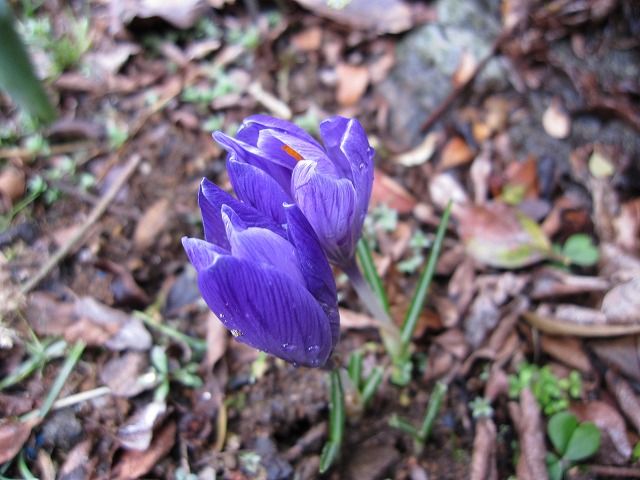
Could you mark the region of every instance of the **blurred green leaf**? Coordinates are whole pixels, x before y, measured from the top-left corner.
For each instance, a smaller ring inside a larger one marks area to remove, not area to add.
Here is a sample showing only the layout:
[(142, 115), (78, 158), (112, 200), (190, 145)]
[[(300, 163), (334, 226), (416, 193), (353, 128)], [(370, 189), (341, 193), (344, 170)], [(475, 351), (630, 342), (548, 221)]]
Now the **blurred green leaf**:
[(40, 81), (35, 74), (27, 52), (14, 27), (14, 19), (6, 0), (0, 0), (0, 88), (7, 91), (13, 100), (32, 115), (44, 121), (50, 121), (55, 117), (55, 112), (48, 98)]
[(599, 258), (599, 253), (598, 249), (594, 244), (592, 238), (586, 234), (574, 234), (569, 237), (562, 248), (562, 254), (570, 260), (574, 264), (586, 267), (592, 266), (598, 262)]

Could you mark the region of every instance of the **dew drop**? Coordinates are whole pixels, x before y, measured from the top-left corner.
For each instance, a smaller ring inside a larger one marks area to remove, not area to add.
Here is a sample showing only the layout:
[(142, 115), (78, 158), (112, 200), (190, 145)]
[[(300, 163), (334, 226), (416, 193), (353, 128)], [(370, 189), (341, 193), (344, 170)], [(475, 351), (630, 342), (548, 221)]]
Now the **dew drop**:
[(297, 351), (297, 346), (295, 344), (283, 343), (281, 346), (284, 351), (287, 352), (294, 352), (296, 349)]
[(366, 163), (362, 162), (359, 165), (359, 169), (362, 170), (365, 168), (365, 164)]
[(237, 338), (238, 337), (242, 336), (243, 334), (240, 330), (234, 329), (232, 329), (231, 332), (232, 335)]
[(307, 348), (307, 351), (311, 354), (316, 354), (319, 352), (320, 348), (320, 346), (318, 345), (312, 345)]

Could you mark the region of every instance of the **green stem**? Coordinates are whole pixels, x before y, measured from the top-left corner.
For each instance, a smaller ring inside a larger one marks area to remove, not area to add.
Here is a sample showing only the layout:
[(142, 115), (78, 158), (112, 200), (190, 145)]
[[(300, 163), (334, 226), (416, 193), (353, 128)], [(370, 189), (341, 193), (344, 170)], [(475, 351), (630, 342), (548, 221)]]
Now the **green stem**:
[(165, 324), (160, 323), (154, 320), (154, 319), (143, 312), (135, 311), (134, 315), (144, 322), (148, 326), (173, 339), (186, 344), (195, 351), (201, 354), (207, 351), (207, 345), (205, 341), (191, 337)]
[(429, 400), (426, 413), (421, 427), (418, 434), (423, 444), (428, 440), (435, 420), (440, 410), (443, 400), (448, 388), (446, 383), (439, 381), (436, 384)]
[(364, 278), (354, 258), (351, 263), (343, 268), (360, 299), (379, 324), (379, 331), (385, 347), (392, 358), (396, 358), (400, 351), (401, 345), (400, 332), (383, 306), (381, 301), (375, 294), (368, 282)]
[(365, 278), (382, 304), (385, 311), (389, 313), (389, 302), (380, 277), (377, 271), (368, 242), (363, 238), (361, 238), (357, 245), (357, 256), (362, 267)]
[(344, 398), (339, 369), (337, 368), (330, 372), (330, 405), (329, 428), (328, 440), (323, 449), (321, 456), (319, 469), (320, 473), (324, 473), (331, 467), (338, 457), (340, 452), (344, 432), (345, 422), (345, 411)]

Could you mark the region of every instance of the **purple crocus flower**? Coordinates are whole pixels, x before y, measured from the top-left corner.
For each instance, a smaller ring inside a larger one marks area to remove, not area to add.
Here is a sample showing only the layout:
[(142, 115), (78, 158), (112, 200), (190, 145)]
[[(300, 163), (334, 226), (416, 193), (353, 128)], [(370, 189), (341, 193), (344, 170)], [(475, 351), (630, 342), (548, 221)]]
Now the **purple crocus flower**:
[(280, 225), (285, 219), (284, 204), (295, 202), (313, 227), (330, 261), (343, 268), (352, 265), (357, 242), (360, 236), (370, 197), (373, 179), (373, 149), (369, 144), (365, 131), (358, 120), (335, 116), (320, 123), (320, 134), (324, 147), (305, 131), (292, 123), (263, 115), (253, 115), (244, 120), (234, 139), (220, 132), (215, 132), (214, 137), (228, 152), (227, 167), (231, 182), (239, 198), (267, 215)]
[(339, 328), (336, 288), (331, 269), (316, 235), (307, 220), (298, 207), (292, 204), (284, 205), (278, 222), (251, 206), (234, 198), (204, 178), (199, 191), (199, 204), (203, 220), (205, 240), (183, 237), (182, 243), (191, 262), (197, 270), (199, 287), (206, 304), (239, 341), (298, 365), (317, 367), (325, 364), (338, 340)]

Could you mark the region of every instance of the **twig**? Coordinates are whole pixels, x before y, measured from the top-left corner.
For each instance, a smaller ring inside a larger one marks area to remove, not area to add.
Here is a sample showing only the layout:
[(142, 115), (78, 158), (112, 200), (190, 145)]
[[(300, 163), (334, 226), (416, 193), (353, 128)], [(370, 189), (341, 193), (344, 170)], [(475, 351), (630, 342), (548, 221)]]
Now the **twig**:
[[(111, 394), (111, 389), (105, 385), (94, 389), (89, 390), (70, 395), (55, 401), (51, 408), (51, 412), (72, 406), (110, 394)], [(36, 417), (41, 417), (41, 409), (36, 409), (24, 415), (23, 419), (35, 418)]]
[(600, 476), (607, 477), (636, 478), (640, 478), (640, 468), (625, 467), (621, 467), (608, 465), (587, 465), (586, 467), (588, 471), (593, 473), (600, 477)]
[(25, 295), (38, 285), (73, 249), (82, 240), (89, 230), (105, 212), (120, 190), (137, 168), (141, 161), (141, 156), (137, 154), (132, 156), (122, 172), (101, 200), (92, 211), (82, 226), (65, 245), (59, 248), (56, 252), (29, 281), (22, 285), (20, 292)]
[(475, 67), (473, 71), (465, 81), (459, 85), (455, 87), (426, 120), (421, 127), (421, 132), (426, 132), (431, 129), (434, 125), (451, 107), (457, 98), (473, 83), (476, 78), (500, 49), (504, 43), (510, 38), (513, 33), (519, 27), (520, 21), (512, 27), (505, 30), (497, 37), (488, 53)]

